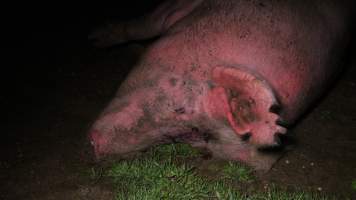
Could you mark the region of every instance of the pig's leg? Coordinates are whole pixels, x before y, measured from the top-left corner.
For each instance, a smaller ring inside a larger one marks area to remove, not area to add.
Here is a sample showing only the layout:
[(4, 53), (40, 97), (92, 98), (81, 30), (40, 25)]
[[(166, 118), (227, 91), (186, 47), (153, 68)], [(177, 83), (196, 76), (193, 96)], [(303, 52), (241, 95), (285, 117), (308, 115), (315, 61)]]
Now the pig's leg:
[(158, 36), (166, 31), (170, 27), (182, 18), (189, 14), (194, 8), (200, 4), (204, 0), (167, 0), (157, 7), (153, 12), (136, 19), (126, 22), (110, 23), (98, 30), (89, 35), (89, 39), (94, 40), (95, 45), (99, 47), (107, 47), (123, 43), (134, 40), (138, 40), (152, 38)]

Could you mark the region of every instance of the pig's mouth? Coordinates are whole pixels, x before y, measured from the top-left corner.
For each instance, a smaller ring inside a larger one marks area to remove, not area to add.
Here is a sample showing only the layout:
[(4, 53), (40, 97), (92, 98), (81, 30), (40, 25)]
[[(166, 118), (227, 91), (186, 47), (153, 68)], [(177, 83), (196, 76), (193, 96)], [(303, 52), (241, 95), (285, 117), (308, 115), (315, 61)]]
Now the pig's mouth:
[(235, 68), (216, 67), (213, 72), (213, 79), (219, 87), (223, 88), (225, 102), (229, 105), (225, 107), (225, 114), (230, 125), (237, 135), (241, 136), (242, 139), (259, 147), (277, 146), (280, 144), (279, 135), (287, 132), (286, 128), (278, 124), (278, 121), (281, 121), (279, 114), (281, 108), (272, 89), (266, 81), (259, 77), (249, 72)]

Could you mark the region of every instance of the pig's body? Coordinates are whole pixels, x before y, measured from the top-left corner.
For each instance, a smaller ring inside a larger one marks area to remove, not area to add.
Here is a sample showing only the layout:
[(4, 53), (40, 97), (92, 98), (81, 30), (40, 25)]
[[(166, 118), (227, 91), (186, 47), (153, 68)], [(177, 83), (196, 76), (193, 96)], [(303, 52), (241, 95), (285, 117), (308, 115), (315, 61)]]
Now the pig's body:
[(242, 161), (253, 166), (257, 169), (266, 169), (273, 163), (273, 159), (262, 155), (256, 148), (277, 145), (277, 135), (285, 133), (286, 129), (276, 124), (278, 120), (291, 125), (321, 93), (337, 70), (337, 62), (347, 41), (347, 25), (348, 11), (344, 4), (329, 3), (333, 1), (295, 1), (199, 0), (190, 2), (181, 0), (181, 8), (165, 14), (164, 20), (154, 27), (159, 31), (151, 31), (148, 37), (164, 32), (163, 36), (152, 45), (139, 63), (121, 86), (115, 98), (105, 110), (92, 128), (91, 139), (97, 157), (113, 154), (123, 155), (132, 152), (142, 150), (155, 144), (177, 141), (187, 142), (197, 147), (208, 149), (216, 156), (228, 159)]

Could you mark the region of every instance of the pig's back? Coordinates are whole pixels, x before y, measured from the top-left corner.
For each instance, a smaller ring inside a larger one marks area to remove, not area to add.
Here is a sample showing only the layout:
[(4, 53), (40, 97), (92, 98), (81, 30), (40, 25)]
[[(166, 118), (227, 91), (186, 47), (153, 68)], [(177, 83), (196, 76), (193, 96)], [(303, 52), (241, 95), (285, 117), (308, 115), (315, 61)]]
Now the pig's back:
[(206, 0), (188, 16), (184, 18), (169, 30), (167, 37), (177, 42), (169, 42), (172, 48), (187, 49), (178, 55), (182, 57), (191, 57), (194, 53), (193, 62), (199, 62), (202, 67), (206, 68), (224, 65), (246, 68), (263, 77), (267, 80), (275, 91), (284, 108), (282, 115), (286, 121), (293, 121), (305, 110), (306, 106), (320, 94), (328, 81), (335, 73), (340, 56), (347, 42), (346, 28), (348, 24), (349, 7), (344, 5), (351, 1), (340, 2), (330, 1), (316, 1), (290, 0), (282, 1), (272, 0), (266, 1), (258, 0), (254, 1), (242, 0), (238, 1), (234, 0)]

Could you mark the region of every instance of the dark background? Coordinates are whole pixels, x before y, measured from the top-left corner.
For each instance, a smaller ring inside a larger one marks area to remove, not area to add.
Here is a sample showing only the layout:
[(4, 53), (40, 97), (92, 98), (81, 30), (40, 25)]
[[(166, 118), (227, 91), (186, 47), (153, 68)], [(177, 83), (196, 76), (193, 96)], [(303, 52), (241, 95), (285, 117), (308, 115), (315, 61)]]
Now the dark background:
[(47, 96), (56, 92), (57, 87), (65, 81), (64, 73), (81, 73), (78, 65), (64, 65), (69, 62), (83, 60), (95, 49), (87, 39), (87, 35), (96, 27), (102, 25), (106, 22), (114, 19), (119, 20), (125, 20), (139, 16), (153, 9), (160, 0), (143, 1), (131, 0), (131, 1), (119, 4), (98, 4), (87, 2), (85, 6), (81, 6), (68, 3), (51, 2), (34, 4), (32, 3), (20, 3), (6, 7), (8, 14), (3, 17), (2, 34), (4, 56), (1, 66), (1, 88), (2, 94), (0, 98), (1, 106), (3, 110), (2, 121), (7, 126), (17, 126), (22, 123), (20, 118), (26, 121), (32, 118), (26, 115), (37, 114), (33, 111), (35, 105), (42, 105), (49, 102)]
[(89, 155), (82, 156), (88, 127), (112, 97), (119, 84), (137, 60), (139, 51), (124, 45), (109, 50), (95, 48), (87, 37), (92, 30), (110, 20), (125, 20), (139, 16), (153, 9), (159, 1), (155, 0), (147, 1), (131, 0), (126, 2), (118, 1), (114, 4), (102, 2), (83, 2), (79, 5), (67, 2), (18, 2), (3, 6), (4, 11), (1, 21), (2, 61), (1, 59), (0, 82), (1, 135), (0, 144), (0, 199), (90, 199), (89, 197), (96, 199), (105, 198), (105, 189), (98, 189), (97, 195), (85, 193), (83, 198), (80, 191), (81, 185), (87, 185), (91, 181), (83, 180), (83, 172), (93, 166), (85, 160)]

